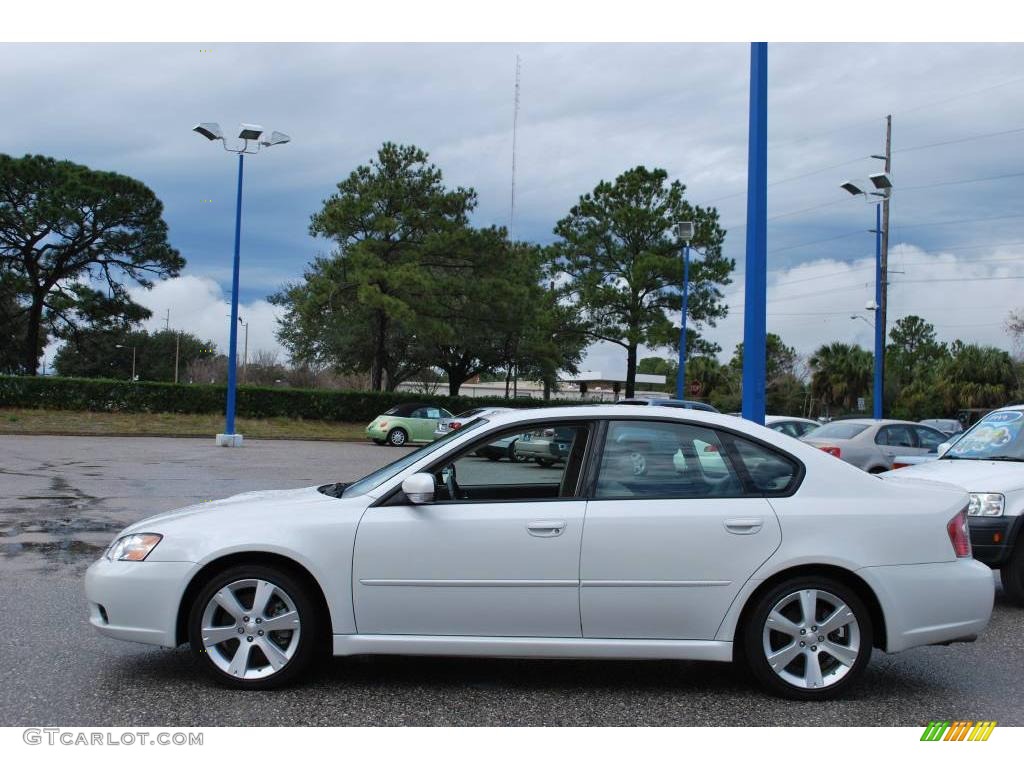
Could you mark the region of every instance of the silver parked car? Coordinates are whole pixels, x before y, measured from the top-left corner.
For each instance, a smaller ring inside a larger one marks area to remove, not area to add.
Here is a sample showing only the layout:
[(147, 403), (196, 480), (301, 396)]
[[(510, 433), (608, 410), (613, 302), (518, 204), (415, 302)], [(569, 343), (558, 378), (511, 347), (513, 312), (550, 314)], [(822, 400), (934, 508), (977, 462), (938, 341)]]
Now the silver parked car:
[(964, 427), (958, 419), (926, 419), (918, 422), (923, 425), (928, 426), (943, 432), (950, 437), (960, 434), (964, 431)]
[(939, 445), (949, 440), (943, 432), (914, 422), (886, 419), (851, 419), (831, 422), (811, 431), (801, 438), (805, 442), (870, 473), (878, 473), (892, 469), (894, 457), (935, 454)]
[(809, 432), (821, 426), (819, 422), (809, 419), (798, 417), (771, 415), (765, 416), (765, 426), (777, 432), (797, 438), (801, 438)]
[(433, 434), (435, 440), (445, 436), (450, 432), (458, 429), (473, 419), (489, 415), (508, 412), (514, 409), (503, 407), (477, 407), (460, 413), (456, 415), (440, 419)]

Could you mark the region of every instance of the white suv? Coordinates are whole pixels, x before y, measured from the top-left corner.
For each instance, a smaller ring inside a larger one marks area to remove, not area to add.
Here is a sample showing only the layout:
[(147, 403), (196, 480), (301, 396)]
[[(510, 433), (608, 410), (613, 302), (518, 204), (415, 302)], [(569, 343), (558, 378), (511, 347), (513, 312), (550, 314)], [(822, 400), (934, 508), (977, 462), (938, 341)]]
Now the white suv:
[(969, 528), (975, 558), (998, 570), (1006, 593), (1014, 602), (1024, 605), (1024, 537), (1021, 532), (1024, 527), (1024, 405), (1014, 405), (990, 412), (966, 432), (959, 436), (937, 460), (896, 470), (886, 475), (895, 478), (921, 478), (951, 483), (962, 487), (970, 493)]

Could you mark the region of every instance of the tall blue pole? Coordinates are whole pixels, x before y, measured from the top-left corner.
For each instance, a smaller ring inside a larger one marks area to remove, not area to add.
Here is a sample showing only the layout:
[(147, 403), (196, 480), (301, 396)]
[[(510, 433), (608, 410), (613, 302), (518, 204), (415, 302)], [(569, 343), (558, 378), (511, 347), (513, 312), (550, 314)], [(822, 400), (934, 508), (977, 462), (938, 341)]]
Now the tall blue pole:
[(748, 163), (744, 336), (744, 348), (742, 378), (742, 417), (763, 425), (765, 418), (766, 356), (766, 232), (767, 210), (767, 43), (751, 43)]
[(685, 377), (687, 354), (687, 331), (688, 297), (689, 242), (684, 243), (683, 258), (684, 273), (683, 282), (682, 309), (681, 332), (679, 346), (679, 358), (676, 388), (676, 397), (681, 400), (685, 397)]
[(231, 310), (231, 319), (228, 364), (228, 372), (226, 418), (226, 435), (235, 435), (236, 378), (237, 338), (240, 259), (240, 228), (241, 224), (243, 171), (244, 155), (240, 152), (238, 156), (238, 170), (233, 268)]
[(883, 376), (885, 333), (882, 321), (882, 295), (881, 252), (881, 203), (876, 205), (876, 225), (875, 229), (876, 241), (875, 307), (874, 374), (873, 397), (873, 418), (878, 419), (883, 418), (883, 405), (884, 387)]

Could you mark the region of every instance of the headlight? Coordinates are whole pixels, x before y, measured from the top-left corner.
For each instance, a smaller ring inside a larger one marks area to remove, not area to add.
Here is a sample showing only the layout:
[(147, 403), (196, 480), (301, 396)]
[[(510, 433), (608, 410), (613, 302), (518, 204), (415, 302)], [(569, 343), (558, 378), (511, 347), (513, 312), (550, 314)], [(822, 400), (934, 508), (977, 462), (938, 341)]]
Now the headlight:
[(114, 541), (107, 551), (106, 556), (109, 560), (119, 561), (143, 561), (163, 538), (160, 534), (148, 533), (141, 533), (124, 536)]
[(968, 516), (978, 516), (991, 517), (1003, 515), (1005, 500), (1003, 494), (995, 493), (970, 493), (970, 499), (968, 509)]

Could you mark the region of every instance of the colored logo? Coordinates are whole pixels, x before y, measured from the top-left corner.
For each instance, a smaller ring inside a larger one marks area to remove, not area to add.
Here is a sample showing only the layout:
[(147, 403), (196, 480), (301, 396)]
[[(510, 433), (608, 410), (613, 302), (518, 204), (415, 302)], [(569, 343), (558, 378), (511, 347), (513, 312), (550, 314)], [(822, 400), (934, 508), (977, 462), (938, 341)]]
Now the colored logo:
[(997, 721), (930, 721), (921, 737), (920, 741), (987, 741), (997, 724)]

